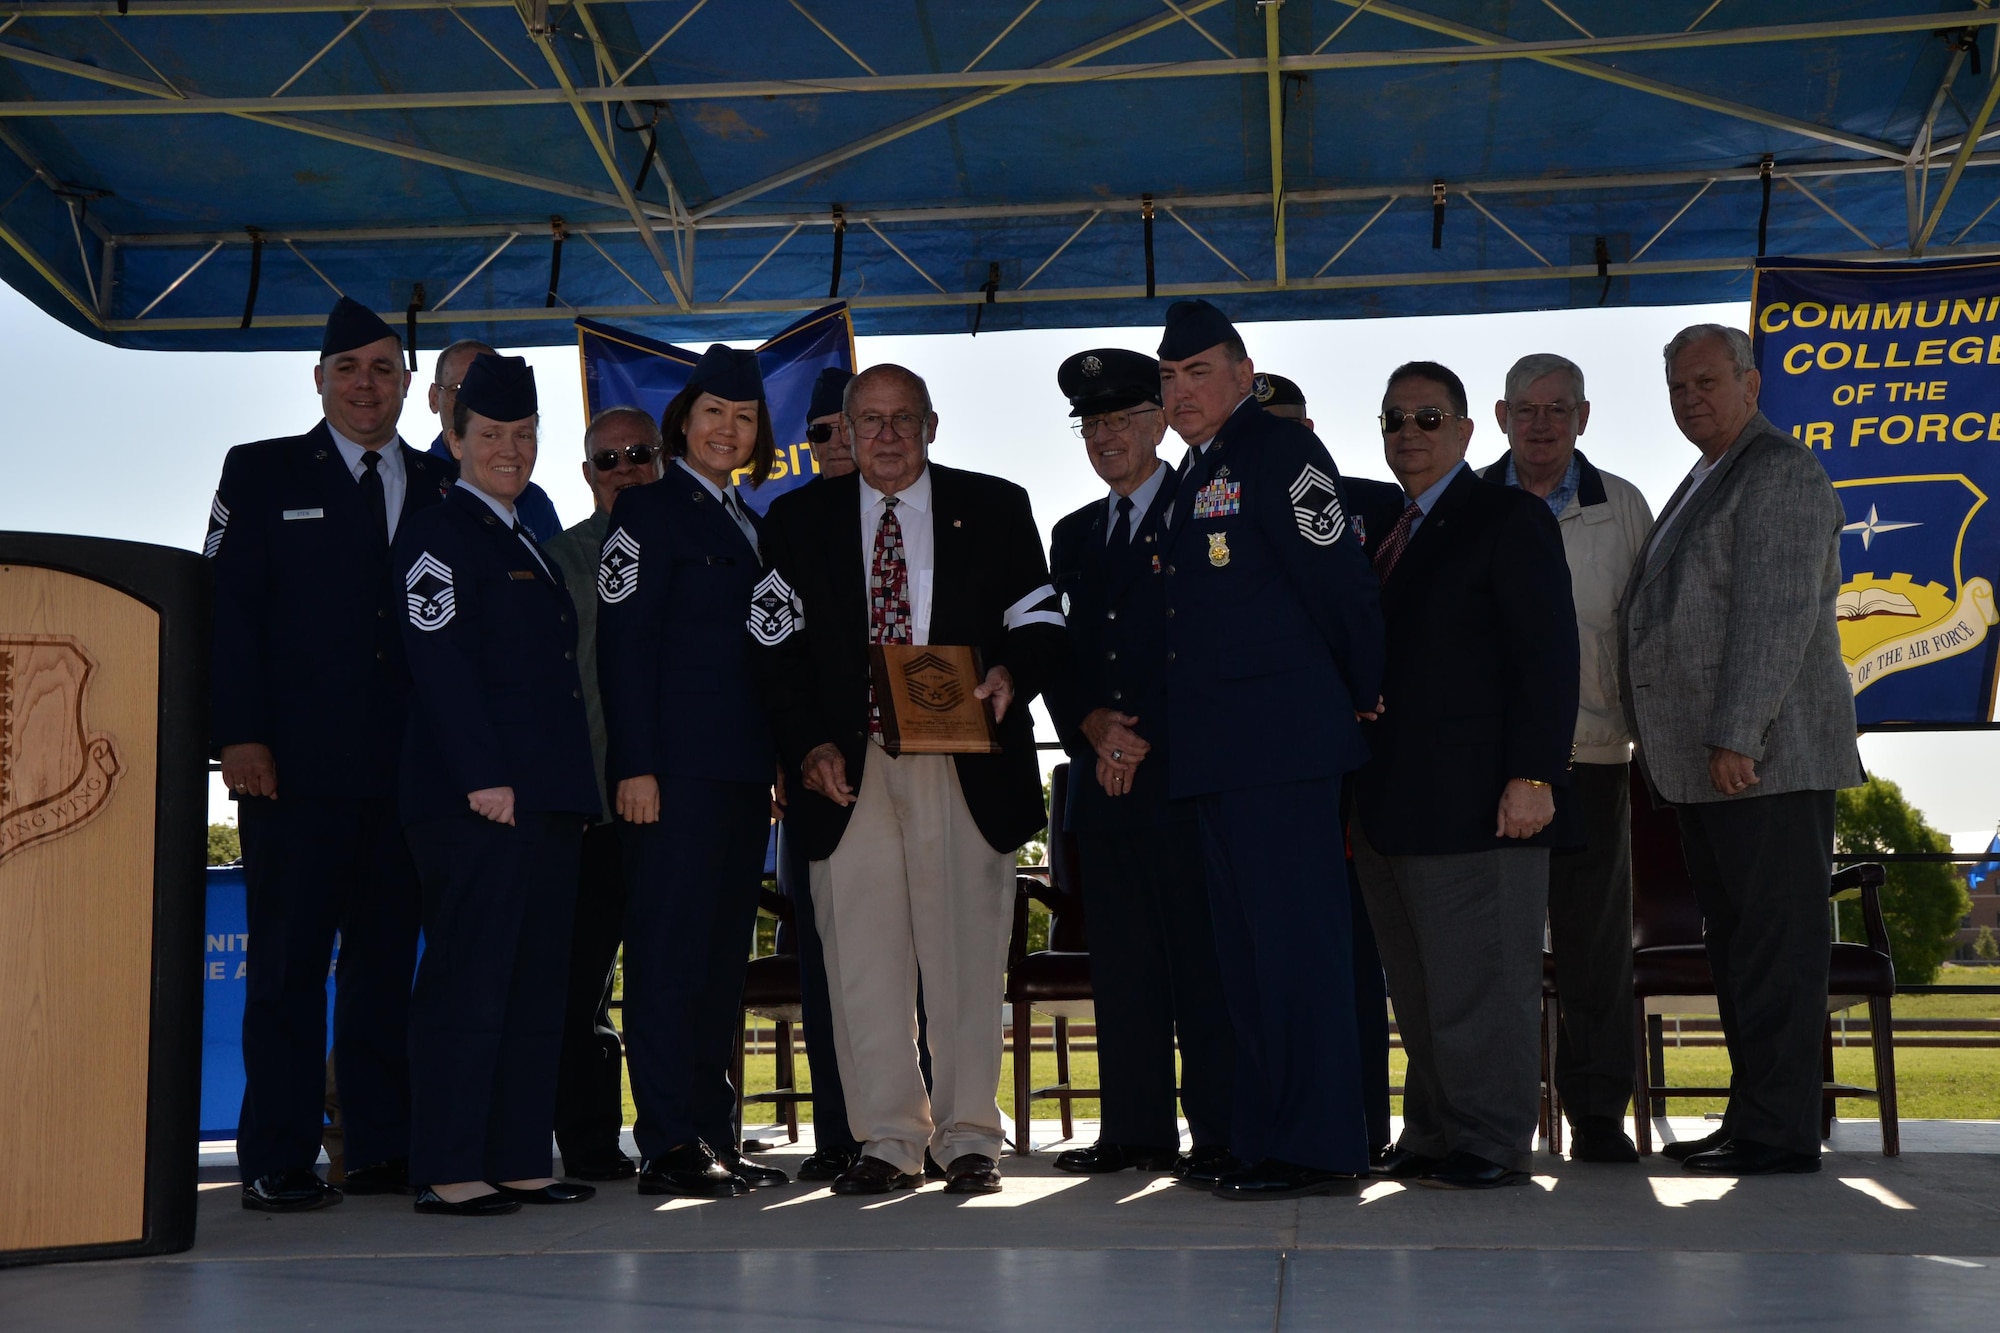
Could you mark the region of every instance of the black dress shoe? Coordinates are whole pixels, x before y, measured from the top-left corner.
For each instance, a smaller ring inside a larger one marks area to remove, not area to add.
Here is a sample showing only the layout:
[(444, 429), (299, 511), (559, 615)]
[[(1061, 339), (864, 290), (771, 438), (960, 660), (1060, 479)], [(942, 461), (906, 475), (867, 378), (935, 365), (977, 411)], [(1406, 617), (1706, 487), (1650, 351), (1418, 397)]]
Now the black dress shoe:
[(922, 1177), (915, 1173), (903, 1173), (885, 1160), (863, 1154), (854, 1165), (835, 1179), (831, 1187), (834, 1194), (849, 1195), (864, 1195), (885, 1194), (899, 1190), (915, 1188), (922, 1184)]
[(1355, 1185), (1355, 1176), (1267, 1158), (1256, 1165), (1242, 1168), (1224, 1175), (1213, 1189), (1214, 1197), (1236, 1201), (1266, 1201), (1290, 1199), (1348, 1191)]
[(1224, 1175), (1242, 1169), (1245, 1165), (1225, 1145), (1196, 1146), (1191, 1152), (1179, 1158), (1172, 1168), (1172, 1174), (1178, 1183), (1211, 1191)]
[(310, 1211), (338, 1204), (344, 1198), (342, 1190), (325, 1182), (310, 1167), (268, 1174), (245, 1183), (242, 1188), (242, 1205), (245, 1209), (278, 1213)]
[(817, 1149), (802, 1162), (797, 1172), (797, 1179), (801, 1181), (833, 1181), (855, 1164), (860, 1156), (860, 1148), (856, 1146), (851, 1148), (827, 1148)]
[(780, 1187), (790, 1184), (790, 1178), (784, 1171), (754, 1163), (739, 1153), (724, 1149), (717, 1153), (718, 1160), (730, 1171), (745, 1182), (750, 1189)]
[(1417, 1179), (1417, 1183), (1435, 1189), (1480, 1190), (1524, 1185), (1530, 1182), (1530, 1173), (1505, 1167), (1468, 1152), (1454, 1151)]
[(1002, 1189), (1002, 1179), (995, 1160), (983, 1154), (967, 1153), (958, 1156), (947, 1166), (944, 1193), (951, 1195), (996, 1194)]
[(511, 1198), (506, 1190), (484, 1195), (460, 1202), (447, 1201), (426, 1185), (417, 1191), (414, 1208), (420, 1214), (468, 1217), (498, 1216), (518, 1212), (522, 1205), (518, 1196)]
[(637, 1180), (637, 1192), (642, 1195), (676, 1195), (703, 1198), (731, 1198), (747, 1193), (751, 1186), (722, 1163), (704, 1142), (696, 1140), (673, 1149), (658, 1159), (642, 1160)]
[(1440, 1164), (1443, 1159), (1432, 1157), (1399, 1147), (1391, 1147), (1377, 1160), (1371, 1162), (1370, 1174), (1376, 1177), (1395, 1180), (1417, 1179)]
[(1822, 1165), (1820, 1155), (1799, 1153), (1742, 1139), (1734, 1139), (1716, 1149), (1688, 1157), (1682, 1162), (1683, 1169), (1704, 1174), (1735, 1177), (1783, 1174), (1819, 1173)]
[(1730, 1137), (1726, 1128), (1720, 1128), (1699, 1139), (1668, 1143), (1662, 1146), (1661, 1153), (1671, 1160), (1684, 1161), (1696, 1154), (1715, 1151), (1728, 1143)]
[(409, 1183), (406, 1159), (394, 1159), (347, 1171), (341, 1186), (343, 1193), (353, 1195), (409, 1194), (413, 1192)]
[(546, 1205), (579, 1203), (595, 1197), (597, 1191), (593, 1185), (556, 1181), (548, 1185), (532, 1189), (519, 1189), (497, 1183), (496, 1188), (501, 1196), (525, 1205)]
[(567, 1154), (563, 1156), (564, 1175), (577, 1180), (597, 1182), (611, 1182), (629, 1179), (637, 1174), (639, 1165), (619, 1151), (614, 1156), (571, 1159)]
[(1573, 1124), (1569, 1160), (1574, 1162), (1636, 1164), (1638, 1160), (1636, 1146), (1624, 1130), (1621, 1121), (1608, 1117), (1587, 1117)]
[(1067, 1150), (1058, 1155), (1054, 1164), (1058, 1170), (1078, 1174), (1110, 1173), (1132, 1168), (1148, 1172), (1172, 1170), (1178, 1160), (1178, 1148), (1169, 1148), (1123, 1145), (1101, 1141), (1089, 1147)]

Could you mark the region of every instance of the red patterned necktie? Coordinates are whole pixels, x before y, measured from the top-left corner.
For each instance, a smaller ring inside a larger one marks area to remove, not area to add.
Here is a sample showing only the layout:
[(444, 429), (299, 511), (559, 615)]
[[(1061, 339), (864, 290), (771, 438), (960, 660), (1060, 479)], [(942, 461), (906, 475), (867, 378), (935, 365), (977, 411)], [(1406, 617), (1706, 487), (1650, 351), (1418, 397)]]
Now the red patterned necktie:
[(1410, 541), (1412, 525), (1424, 514), (1421, 507), (1413, 501), (1408, 504), (1376, 553), (1374, 564), (1380, 582), (1386, 582)]
[[(870, 644), (910, 643), (914, 640), (908, 589), (908, 575), (902, 531), (896, 514), (897, 498), (892, 496), (884, 499), (884, 511), (876, 532), (869, 580), (870, 602)], [(871, 679), (869, 698), (871, 738), (882, 738), (880, 710)]]

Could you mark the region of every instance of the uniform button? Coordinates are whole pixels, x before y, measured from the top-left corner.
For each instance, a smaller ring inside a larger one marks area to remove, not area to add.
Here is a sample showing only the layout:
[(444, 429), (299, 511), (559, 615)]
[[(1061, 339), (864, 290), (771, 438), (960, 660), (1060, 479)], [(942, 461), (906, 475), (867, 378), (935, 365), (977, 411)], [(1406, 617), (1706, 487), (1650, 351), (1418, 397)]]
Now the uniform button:
[(566, 650), (563, 658), (567, 661), (574, 661), (576, 657), (574, 650)]
[(560, 618), (561, 623), (566, 624), (570, 623), (571, 617), (569, 613), (561, 613)]
[(1167, 607), (1165, 613), (1166, 617), (1170, 619), (1174, 618), (1175, 612), (1173, 607)]
[(386, 662), (387, 659), (386, 650), (377, 650), (376, 655), (378, 661)]
[(1168, 661), (1171, 662), (1175, 660), (1176, 655), (1173, 650), (1169, 650), (1166, 655)]
[(1113, 609), (1111, 610), (1107, 610), (1106, 617), (1109, 620), (1117, 620), (1117, 611)]
[(1115, 650), (1108, 650), (1105, 655), (1107, 660), (1115, 661), (1117, 657), (1117, 654)]
[(378, 618), (386, 620), (389, 616), (389, 611), (385, 608), (378, 608)]
[(1165, 573), (1170, 576), (1174, 575), (1176, 571), (1174, 566), (1170, 564), (1166, 567)]
[(1122, 691), (1115, 689), (1111, 691), (1110, 697), (1115, 701), (1122, 699)]
[(580, 689), (573, 689), (572, 694), (573, 699), (581, 699), (582, 697)]

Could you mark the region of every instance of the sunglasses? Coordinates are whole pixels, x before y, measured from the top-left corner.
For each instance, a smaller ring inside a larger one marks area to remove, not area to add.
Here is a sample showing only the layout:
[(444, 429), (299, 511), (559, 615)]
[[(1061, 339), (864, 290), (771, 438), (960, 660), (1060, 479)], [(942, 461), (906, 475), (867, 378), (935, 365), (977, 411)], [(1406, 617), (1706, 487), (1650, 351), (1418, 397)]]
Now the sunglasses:
[(642, 467), (651, 464), (659, 450), (653, 445), (640, 444), (626, 447), (622, 450), (602, 450), (591, 455), (591, 462), (598, 471), (605, 472), (612, 471), (619, 466), (621, 459), (635, 466)]
[(835, 424), (830, 422), (824, 422), (808, 425), (805, 433), (807, 441), (812, 444), (819, 445), (827, 443), (832, 437), (835, 431)]
[(1421, 430), (1427, 433), (1433, 433), (1439, 430), (1447, 420), (1465, 419), (1458, 415), (1435, 407), (1425, 406), (1410, 412), (1394, 407), (1388, 408), (1377, 417), (1384, 435), (1398, 434), (1407, 420), (1414, 420)]

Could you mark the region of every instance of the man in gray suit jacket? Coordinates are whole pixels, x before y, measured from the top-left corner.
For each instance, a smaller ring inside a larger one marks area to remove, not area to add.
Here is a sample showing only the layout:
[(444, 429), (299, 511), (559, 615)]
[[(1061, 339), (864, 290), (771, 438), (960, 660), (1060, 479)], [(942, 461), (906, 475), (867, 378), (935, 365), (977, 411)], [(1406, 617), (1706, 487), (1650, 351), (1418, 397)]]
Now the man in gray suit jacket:
[(1820, 463), (1758, 411), (1759, 378), (1746, 334), (1716, 324), (1683, 329), (1664, 349), (1675, 424), (1703, 455), (1652, 529), (1620, 608), (1625, 703), (1645, 772), (1660, 797), (1677, 807), (1686, 859), (1705, 922), (1705, 938), (1732, 1068), (1730, 1101), (1720, 1131), (1667, 1149), (1690, 1169), (1729, 1176), (1818, 1171), (1821, 1053), (1829, 954), (1827, 897), (1836, 789), (1862, 783), (1851, 686), (1840, 655), (1834, 604), (1841, 581), (1839, 542), (1844, 512)]

